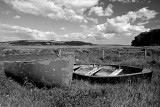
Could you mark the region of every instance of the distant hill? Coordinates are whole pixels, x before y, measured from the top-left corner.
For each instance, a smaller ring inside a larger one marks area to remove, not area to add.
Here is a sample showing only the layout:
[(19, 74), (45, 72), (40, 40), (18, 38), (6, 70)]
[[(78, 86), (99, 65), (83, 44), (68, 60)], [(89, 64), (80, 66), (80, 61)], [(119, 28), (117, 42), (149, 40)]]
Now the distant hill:
[(151, 30), (148, 32), (143, 32), (141, 33), (137, 36), (135, 38), (131, 43), (132, 46), (160, 46), (160, 29), (153, 29), (155, 30)]
[(12, 45), (37, 45), (35, 46), (40, 45), (62, 45), (77, 46), (89, 45), (93, 45), (95, 44), (80, 41), (61, 41), (47, 40), (16, 40), (18, 41), (14, 41), (4, 42), (9, 44)]

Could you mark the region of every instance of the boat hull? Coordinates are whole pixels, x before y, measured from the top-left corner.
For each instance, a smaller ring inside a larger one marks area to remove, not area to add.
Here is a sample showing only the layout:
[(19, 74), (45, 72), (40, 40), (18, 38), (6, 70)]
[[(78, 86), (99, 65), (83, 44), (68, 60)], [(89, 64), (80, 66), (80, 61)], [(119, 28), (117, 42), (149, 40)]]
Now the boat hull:
[(27, 81), (34, 83), (34, 84), (39, 87), (48, 86), (69, 86), (72, 80), (72, 76), (74, 61), (72, 56), (67, 56), (69, 57), (58, 57), (54, 59), (47, 59), (36, 61), (5, 61), (4, 64), (4, 69), (6, 76), (11, 77), (18, 82), (23, 84), (26, 80)]
[[(89, 76), (81, 74), (74, 72), (73, 75), (72, 79), (75, 80), (82, 80), (87, 81), (91, 83), (97, 83), (102, 84), (111, 83), (109, 84), (124, 83), (126, 82), (131, 83), (135, 83), (143, 81), (150, 82), (152, 77), (152, 73), (154, 72), (151, 71), (143, 72), (142, 73), (143, 69), (134, 67), (122, 66), (121, 65), (121, 69), (123, 69), (123, 73), (125, 74), (113, 76)], [(120, 65), (105, 65), (108, 66), (112, 66), (116, 68), (120, 67), (118, 66)]]

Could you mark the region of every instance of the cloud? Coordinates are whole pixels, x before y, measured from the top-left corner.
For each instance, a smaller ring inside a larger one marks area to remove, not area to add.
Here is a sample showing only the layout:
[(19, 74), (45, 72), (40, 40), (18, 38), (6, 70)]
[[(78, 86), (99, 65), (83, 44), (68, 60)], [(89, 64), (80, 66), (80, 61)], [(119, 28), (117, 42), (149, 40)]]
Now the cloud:
[(73, 33), (69, 34), (70, 39), (75, 40), (83, 40), (87, 38), (85, 37), (87, 36), (83, 35), (83, 33)]
[(110, 39), (115, 35), (113, 34), (106, 34), (102, 32), (100, 32), (96, 29), (94, 28), (96, 27), (89, 27), (86, 25), (80, 25), (81, 29), (82, 27), (82, 32), (77, 32), (66, 34), (60, 37), (62, 38), (59, 39), (66, 41), (80, 41), (78, 40), (82, 41), (95, 43), (99, 41), (99, 40), (103, 40)]
[(131, 11), (126, 14), (121, 16), (116, 16), (118, 17), (114, 18), (115, 21), (120, 22), (125, 22), (128, 21), (126, 22), (132, 21), (130, 22), (135, 22), (135, 20), (140, 19), (142, 21), (147, 21), (153, 18), (156, 18), (154, 17), (158, 14), (157, 13), (156, 11), (147, 9), (147, 7), (145, 7), (135, 12)]
[(66, 6), (70, 8), (71, 8), (77, 12), (82, 12), (82, 14), (84, 10), (88, 8), (92, 7), (98, 4), (99, 0), (57, 0), (55, 1)]
[(88, 8), (98, 4), (98, 1), (100, 0), (58, 0), (56, 1), (61, 1), (65, 3), (66, 4), (67, 4), (72, 7), (81, 8)]
[[(154, 18), (156, 16), (157, 12), (153, 10), (150, 10), (145, 7), (146, 8), (139, 9), (138, 11), (132, 12), (134, 11), (130, 11), (126, 14), (121, 16), (119, 16), (112, 18), (107, 18), (107, 21), (105, 23), (97, 25), (95, 25), (92, 27), (88, 27), (84, 25), (79, 26), (82, 28), (83, 28), (83, 35), (85, 35), (87, 39), (89, 38), (93, 40), (99, 41), (100, 40), (110, 40), (116, 38), (129, 37), (133, 37), (137, 35), (142, 32), (151, 30), (147, 28), (144, 25), (148, 23), (149, 23), (150, 19)], [(138, 23), (136, 22), (139, 21)]]
[(60, 30), (64, 30), (67, 29), (63, 27), (61, 28), (60, 29)]
[(97, 40), (104, 40), (113, 38), (115, 35), (116, 34), (108, 34), (100, 33), (96, 33), (96, 36), (94, 33), (94, 38)]
[(130, 3), (139, 2), (139, 0), (109, 0), (109, 1), (113, 2), (117, 2)]
[(48, 17), (52, 19), (64, 19), (70, 21), (74, 21), (83, 22), (87, 23), (87, 21), (83, 13), (86, 9), (97, 4), (98, 2), (98, 0), (65, 0), (2, 0), (6, 3), (12, 6), (15, 10), (25, 13), (37, 15), (40, 15), (44, 17)]
[(87, 25), (81, 25), (79, 26), (83, 29), (87, 29), (88, 28)]
[(98, 24), (98, 19), (89, 17), (85, 18), (95, 24)]
[[(144, 24), (148, 23), (150, 19), (154, 18), (156, 15), (158, 13), (153, 10), (148, 10), (147, 8), (143, 8), (135, 12), (131, 11), (124, 15), (115, 17), (116, 18), (107, 19), (107, 21), (103, 24), (98, 25), (94, 28), (98, 30), (96, 31), (102, 32), (106, 34), (116, 34), (114, 35), (118, 37), (129, 36), (133, 36), (139, 34), (141, 32), (147, 31), (150, 29), (145, 28)], [(137, 24), (135, 24), (135, 21), (138, 19), (140, 19), (140, 22)]]
[(132, 25), (128, 22), (116, 22), (116, 20), (112, 19), (107, 19), (107, 22), (103, 24), (99, 25), (96, 26), (98, 30), (98, 31), (103, 32), (106, 34), (113, 34), (114, 32), (115, 36), (131, 36), (133, 33), (136, 34), (140, 32), (146, 31), (150, 29), (146, 29), (144, 26), (136, 25)]
[(13, 18), (16, 19), (20, 19), (21, 17), (17, 15)]
[(100, 36), (96, 35), (90, 33), (90, 35), (88, 32), (88, 34), (84, 32), (75, 32), (77, 33), (73, 33), (67, 34), (63, 36), (63, 40), (68, 41), (80, 41), (89, 42), (93, 43), (98, 41), (96, 40), (101, 40), (96, 38), (100, 38)]
[[(83, 40), (81, 41), (86, 41), (90, 42), (88, 41), (92, 38), (94, 38), (90, 36), (90, 37), (84, 33), (81, 33), (77, 32), (63, 35), (59, 35), (52, 31), (47, 31), (45, 32), (34, 29), (31, 29), (26, 27), (14, 26), (6, 24), (4, 24), (0, 23), (0, 36), (1, 40), (0, 41), (4, 41), (21, 40), (48, 40), (65, 41), (76, 41)], [(62, 29), (64, 29), (63, 27)]]
[(89, 16), (90, 15), (93, 13), (94, 13), (99, 16), (110, 16), (114, 13), (113, 10), (113, 5), (111, 4), (110, 3), (104, 11), (103, 7), (99, 6), (92, 7), (89, 12)]
[(154, 18), (158, 13), (156, 11), (152, 10), (148, 10), (147, 7), (145, 7), (141, 9), (137, 12), (136, 11), (137, 18), (141, 18), (143, 20), (148, 20)]
[(139, 2), (144, 3), (144, 2), (149, 4), (150, 2), (151, 4), (151, 0), (108, 0), (111, 2), (115, 2), (128, 3), (135, 3)]
[(59, 36), (54, 32), (48, 32), (50, 31), (44, 32), (37, 30), (24, 27), (17, 26), (13, 26), (5, 24), (0, 23), (0, 33), (1, 41), (16, 40), (59, 40)]

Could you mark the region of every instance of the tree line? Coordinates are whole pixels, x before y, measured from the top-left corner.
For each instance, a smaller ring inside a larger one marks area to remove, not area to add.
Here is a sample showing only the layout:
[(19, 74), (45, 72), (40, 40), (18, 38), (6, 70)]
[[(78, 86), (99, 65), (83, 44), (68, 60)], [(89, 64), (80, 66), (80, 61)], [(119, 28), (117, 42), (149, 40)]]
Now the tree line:
[(160, 46), (160, 29), (155, 29), (151, 30), (147, 32), (143, 32), (138, 35), (133, 39), (135, 40), (132, 40), (131, 45), (132, 46)]

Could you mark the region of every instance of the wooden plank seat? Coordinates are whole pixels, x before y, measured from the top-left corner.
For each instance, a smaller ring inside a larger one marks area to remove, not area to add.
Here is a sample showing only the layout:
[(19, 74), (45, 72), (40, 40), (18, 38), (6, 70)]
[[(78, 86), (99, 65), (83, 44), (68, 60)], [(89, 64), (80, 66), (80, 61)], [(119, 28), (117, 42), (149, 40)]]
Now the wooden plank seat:
[(121, 72), (122, 72), (123, 69), (116, 69), (115, 71), (108, 75), (109, 76), (115, 76), (119, 74)]
[(101, 69), (101, 68), (102, 67), (98, 68), (97, 67), (93, 69), (85, 74), (85, 75), (90, 76), (96, 73), (97, 72)]

